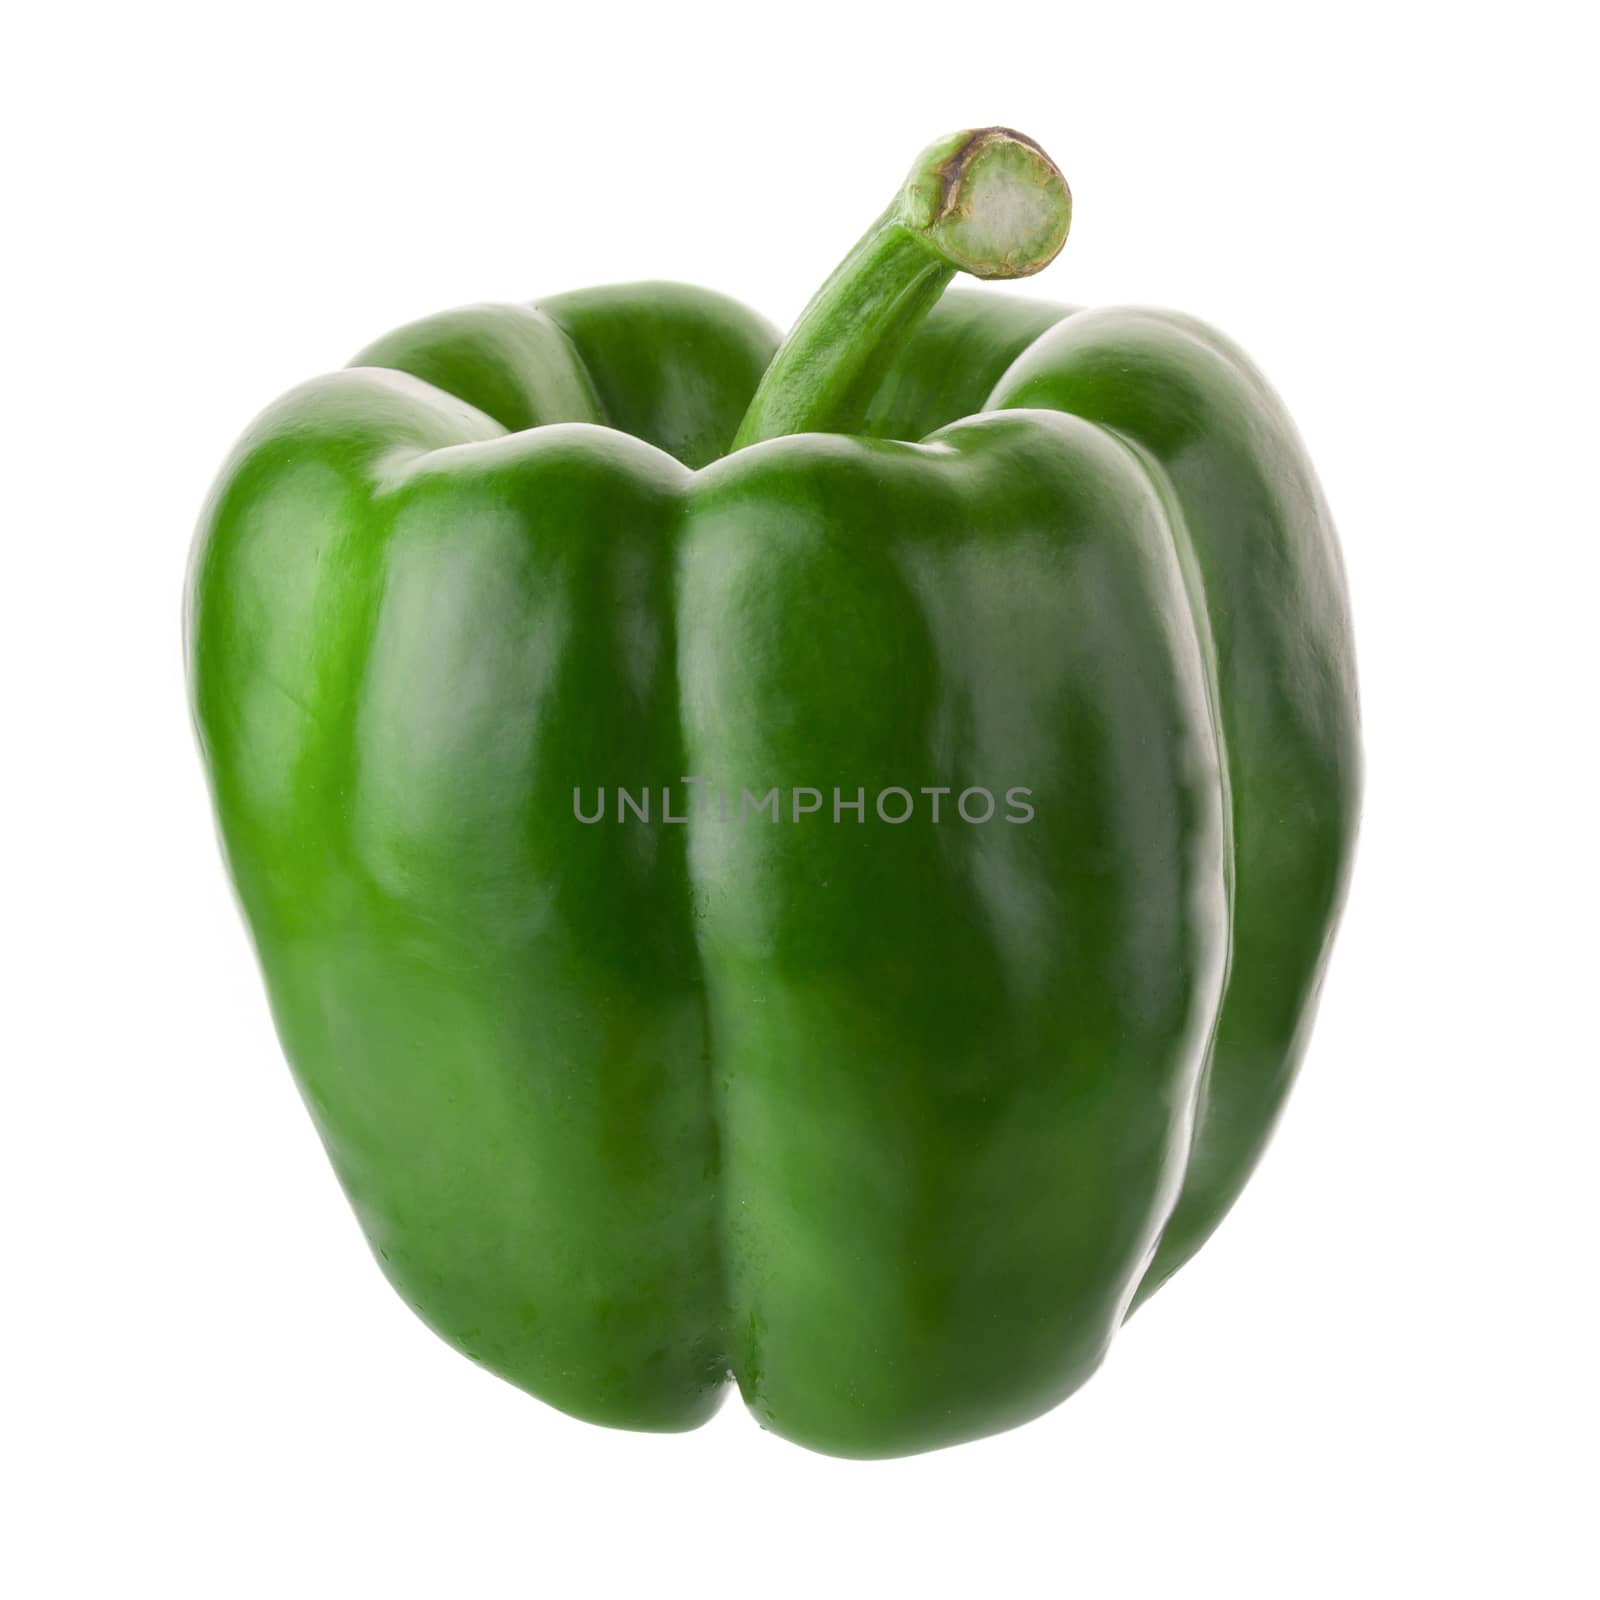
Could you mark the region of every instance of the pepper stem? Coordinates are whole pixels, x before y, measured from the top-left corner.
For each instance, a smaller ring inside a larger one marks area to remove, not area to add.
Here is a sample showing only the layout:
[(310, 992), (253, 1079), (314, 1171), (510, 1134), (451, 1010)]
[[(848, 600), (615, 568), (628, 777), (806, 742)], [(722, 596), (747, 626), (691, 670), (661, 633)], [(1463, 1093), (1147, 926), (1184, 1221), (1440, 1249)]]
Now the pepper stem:
[(1036, 143), (1011, 129), (992, 127), (954, 134), (931, 145), (919, 158), (898, 195), (813, 298), (772, 360), (740, 425), (732, 449), (799, 432), (852, 432), (861, 426), (868, 406), (889, 368), (959, 270), (981, 278), (1018, 278), (1037, 272), (1055, 258), (1067, 236), (1071, 212), (1070, 192), (1059, 170)]

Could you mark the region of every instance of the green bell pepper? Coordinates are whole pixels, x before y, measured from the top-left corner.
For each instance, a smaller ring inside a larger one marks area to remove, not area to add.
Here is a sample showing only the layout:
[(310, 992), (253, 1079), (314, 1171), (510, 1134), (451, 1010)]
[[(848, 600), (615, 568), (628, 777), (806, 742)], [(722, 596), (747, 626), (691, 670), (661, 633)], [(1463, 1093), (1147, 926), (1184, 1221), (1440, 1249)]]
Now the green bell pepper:
[(382, 1270), (420, 1317), (472, 1359), (574, 1416), (633, 1429), (684, 1430), (712, 1414), (731, 1374), (764, 1426), (841, 1456), (902, 1455), (999, 1431), (1053, 1407), (1092, 1372), (1131, 1306), (1194, 1254), (1239, 1193), (1271, 1130), (1303, 1050), (1350, 867), (1360, 782), (1353, 648), (1336, 536), (1304, 451), (1276, 396), (1238, 350), (1194, 319), (1158, 310), (1076, 310), (945, 289), (955, 274), (1026, 276), (1060, 249), (1071, 208), (1061, 175), (1030, 140), (993, 128), (941, 140), (781, 344), (761, 318), (708, 291), (652, 283), (451, 312), (407, 326), (274, 404), (247, 432), (213, 490), (195, 543), (185, 617), (192, 706), (225, 850), (298, 1085)]

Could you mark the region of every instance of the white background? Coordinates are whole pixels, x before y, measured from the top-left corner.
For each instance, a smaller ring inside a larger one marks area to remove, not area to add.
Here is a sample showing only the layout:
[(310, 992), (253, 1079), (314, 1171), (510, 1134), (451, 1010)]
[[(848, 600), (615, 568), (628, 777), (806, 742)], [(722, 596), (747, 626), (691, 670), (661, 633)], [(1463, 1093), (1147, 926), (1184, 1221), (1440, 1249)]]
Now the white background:
[[(1051, 4), (712, 6), (281, 4), (33, 6), (6, 25), (4, 439), (5, 933), (0, 1589), (13, 1596), (477, 1596), (625, 1594), (1571, 1595), (1595, 1593), (1595, 862), (1596, 372), (1592, 51), (1575, 4)], [(1072, 240), (1033, 292), (1070, 301), (1172, 303), (1219, 323), (1257, 356), (1301, 423), (1342, 527), (1358, 627), (1369, 765), (1367, 816), (1349, 912), (1302, 1085), (1249, 1193), (1204, 1254), (1131, 1323), (1101, 1374), (1054, 1415), (1010, 1435), (911, 1461), (852, 1465), (810, 1455), (760, 1432), (734, 1401), (698, 1435), (638, 1437), (572, 1423), (472, 1367), (412, 1321), (373, 1267), (290, 1084), (216, 850), (184, 701), (177, 620), (188, 537), (213, 470), (262, 404), (396, 324), (448, 305), (653, 275), (705, 281), (787, 322), (936, 133), (997, 120), (1033, 133), (1064, 166), (1077, 199)]]

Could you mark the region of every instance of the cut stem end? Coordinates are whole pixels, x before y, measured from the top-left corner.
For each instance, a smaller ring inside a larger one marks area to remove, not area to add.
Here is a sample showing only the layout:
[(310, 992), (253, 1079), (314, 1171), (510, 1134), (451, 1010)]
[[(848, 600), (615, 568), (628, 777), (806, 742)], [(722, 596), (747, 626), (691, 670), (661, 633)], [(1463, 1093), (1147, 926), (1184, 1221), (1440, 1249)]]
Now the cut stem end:
[(911, 171), (896, 207), (897, 220), (926, 241), (949, 265), (979, 278), (1002, 279), (1025, 277), (1042, 269), (1061, 251), (1071, 223), (1071, 196), (1064, 177), (1046, 153), (1032, 139), (1005, 127), (991, 127), (952, 135), (928, 147)]

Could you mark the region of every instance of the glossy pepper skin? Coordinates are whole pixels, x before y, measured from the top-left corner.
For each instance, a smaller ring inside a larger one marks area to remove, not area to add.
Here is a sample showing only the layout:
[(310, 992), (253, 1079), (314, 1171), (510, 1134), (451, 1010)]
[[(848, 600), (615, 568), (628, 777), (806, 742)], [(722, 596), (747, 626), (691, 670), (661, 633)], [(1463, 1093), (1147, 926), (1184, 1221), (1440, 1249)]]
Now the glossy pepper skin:
[[(778, 341), (762, 320), (707, 291), (647, 284), (444, 314), (401, 330), (278, 402), (246, 434), (207, 504), (192, 563), (186, 623), (193, 706), (227, 859), (260, 957), (285, 1050), (339, 1177), (388, 1279), (432, 1328), (484, 1366), (579, 1418), (664, 1431), (704, 1422), (734, 1376), (763, 1425), (841, 1456), (896, 1456), (998, 1431), (1046, 1411), (1092, 1372), (1129, 1308), (1197, 1249), (1236, 1196), (1264, 1144), (1301, 1054), (1348, 873), (1359, 787), (1355, 685), (1345, 592), (1331, 524), (1299, 442), (1273, 393), (1237, 351), (1192, 319), (1154, 311), (1066, 311), (989, 293), (946, 295), (897, 354), (854, 434), (799, 433), (725, 454)], [(1028, 789), (1031, 820), (967, 822), (952, 808), (965, 790)], [(579, 821), (616, 788), (653, 791), (650, 817)], [(893, 788), (918, 799), (910, 821), (884, 821), (873, 800)], [(738, 806), (777, 787), (780, 821)], [(789, 796), (811, 787), (823, 809), (794, 819)]]

